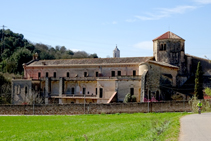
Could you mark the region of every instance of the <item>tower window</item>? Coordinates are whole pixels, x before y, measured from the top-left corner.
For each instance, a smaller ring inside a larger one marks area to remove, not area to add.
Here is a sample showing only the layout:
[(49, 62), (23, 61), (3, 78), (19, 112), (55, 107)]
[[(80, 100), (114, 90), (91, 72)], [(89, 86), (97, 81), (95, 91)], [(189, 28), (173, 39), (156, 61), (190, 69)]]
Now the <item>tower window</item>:
[(121, 76), (121, 71), (118, 71), (118, 76)]
[(25, 94), (27, 94), (27, 87), (25, 87)]
[(166, 48), (166, 44), (163, 44), (163, 49), (165, 52)]
[(161, 44), (160, 47), (160, 51), (164, 50), (163, 49), (163, 44)]
[(67, 72), (66, 77), (69, 77), (69, 72)]
[(53, 77), (56, 78), (56, 73), (55, 71)]
[(112, 77), (115, 77), (115, 71), (112, 71), (111, 74)]

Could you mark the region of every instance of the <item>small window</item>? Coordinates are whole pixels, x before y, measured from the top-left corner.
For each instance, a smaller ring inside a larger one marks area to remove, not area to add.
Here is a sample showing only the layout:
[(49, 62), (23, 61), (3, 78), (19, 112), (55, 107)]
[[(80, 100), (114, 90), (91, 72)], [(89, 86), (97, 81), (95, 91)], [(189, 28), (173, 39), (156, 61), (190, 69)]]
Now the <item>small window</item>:
[(96, 77), (100, 76), (99, 75), (97, 71), (96, 73)]
[(163, 44), (160, 45), (160, 49), (162, 52), (163, 48)]
[(71, 89), (71, 94), (74, 94), (75, 92), (74, 88)]
[(25, 94), (27, 94), (27, 87), (25, 87)]
[(130, 88), (130, 94), (133, 95), (134, 95), (134, 88)]
[(118, 71), (118, 76), (121, 76), (121, 71)]
[(56, 78), (56, 73), (55, 71), (53, 77)]
[(69, 77), (69, 72), (67, 72), (66, 77)]
[(96, 87), (96, 94), (97, 96), (98, 89)]
[(41, 76), (41, 73), (39, 71), (38, 73), (38, 78), (42, 77)]
[(166, 48), (166, 44), (163, 45), (163, 49), (165, 52)]
[(87, 72), (84, 72), (84, 77), (87, 77)]
[(86, 93), (89, 94), (89, 91)]
[(133, 70), (133, 76), (136, 76), (136, 70)]
[(100, 88), (100, 98), (104, 97), (103, 96), (103, 88)]
[(111, 74), (112, 77), (116, 76), (115, 75), (115, 71), (112, 71)]
[(46, 77), (48, 77), (48, 72), (46, 72)]
[(86, 92), (86, 88), (83, 88), (83, 94), (87, 93)]

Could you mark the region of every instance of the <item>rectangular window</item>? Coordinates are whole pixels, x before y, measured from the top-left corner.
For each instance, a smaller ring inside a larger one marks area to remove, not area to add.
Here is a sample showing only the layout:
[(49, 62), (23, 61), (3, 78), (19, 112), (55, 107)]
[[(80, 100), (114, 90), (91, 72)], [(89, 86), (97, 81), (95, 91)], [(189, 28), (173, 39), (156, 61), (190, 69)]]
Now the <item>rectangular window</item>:
[(115, 77), (115, 71), (112, 71), (111, 74), (112, 77)]
[(39, 71), (38, 73), (38, 78), (42, 77), (41, 76), (41, 73)]
[(84, 77), (87, 77), (87, 72), (84, 72)]
[(160, 47), (160, 51), (164, 50), (163, 49), (163, 44), (161, 44)]
[(134, 88), (130, 88), (130, 94), (133, 95), (134, 95)]
[(48, 72), (46, 72), (46, 77), (48, 77)]
[(56, 73), (55, 71), (53, 77), (56, 78)]
[(67, 72), (66, 77), (69, 77), (69, 72)]
[(163, 45), (163, 49), (165, 52), (166, 48), (166, 44)]
[(86, 88), (83, 88), (83, 93), (85, 96), (86, 90)]
[(71, 90), (71, 94), (74, 94), (75, 92), (73, 87)]
[(121, 76), (121, 71), (118, 71), (118, 76)]
[(96, 73), (96, 77), (100, 76), (99, 75), (97, 71)]
[(98, 89), (96, 87), (96, 94), (97, 96), (97, 91)]
[(27, 94), (27, 87), (25, 87), (25, 94)]
[(100, 98), (104, 97), (103, 96), (103, 88), (100, 88)]
[(136, 70), (133, 70), (133, 76), (136, 76)]

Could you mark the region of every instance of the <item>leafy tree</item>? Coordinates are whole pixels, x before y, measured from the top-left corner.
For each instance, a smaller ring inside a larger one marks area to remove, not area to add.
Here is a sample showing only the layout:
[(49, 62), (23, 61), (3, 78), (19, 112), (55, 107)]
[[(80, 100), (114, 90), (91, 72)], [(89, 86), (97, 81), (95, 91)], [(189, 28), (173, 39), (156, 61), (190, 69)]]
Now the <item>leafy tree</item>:
[(211, 96), (211, 89), (207, 87), (205, 90), (205, 92), (207, 95)]
[(198, 99), (203, 99), (203, 73), (202, 69), (201, 64), (202, 63), (198, 62), (197, 68), (195, 76), (195, 87), (194, 92)]

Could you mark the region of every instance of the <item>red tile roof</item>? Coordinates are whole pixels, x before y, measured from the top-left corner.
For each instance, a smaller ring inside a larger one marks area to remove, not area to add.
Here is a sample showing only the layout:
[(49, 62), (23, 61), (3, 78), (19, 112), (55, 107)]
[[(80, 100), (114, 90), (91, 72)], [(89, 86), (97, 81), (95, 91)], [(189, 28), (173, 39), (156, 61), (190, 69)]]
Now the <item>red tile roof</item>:
[(158, 37), (153, 40), (153, 41), (157, 40), (168, 39), (180, 39), (184, 40), (184, 39), (173, 33), (169, 31), (165, 33)]

